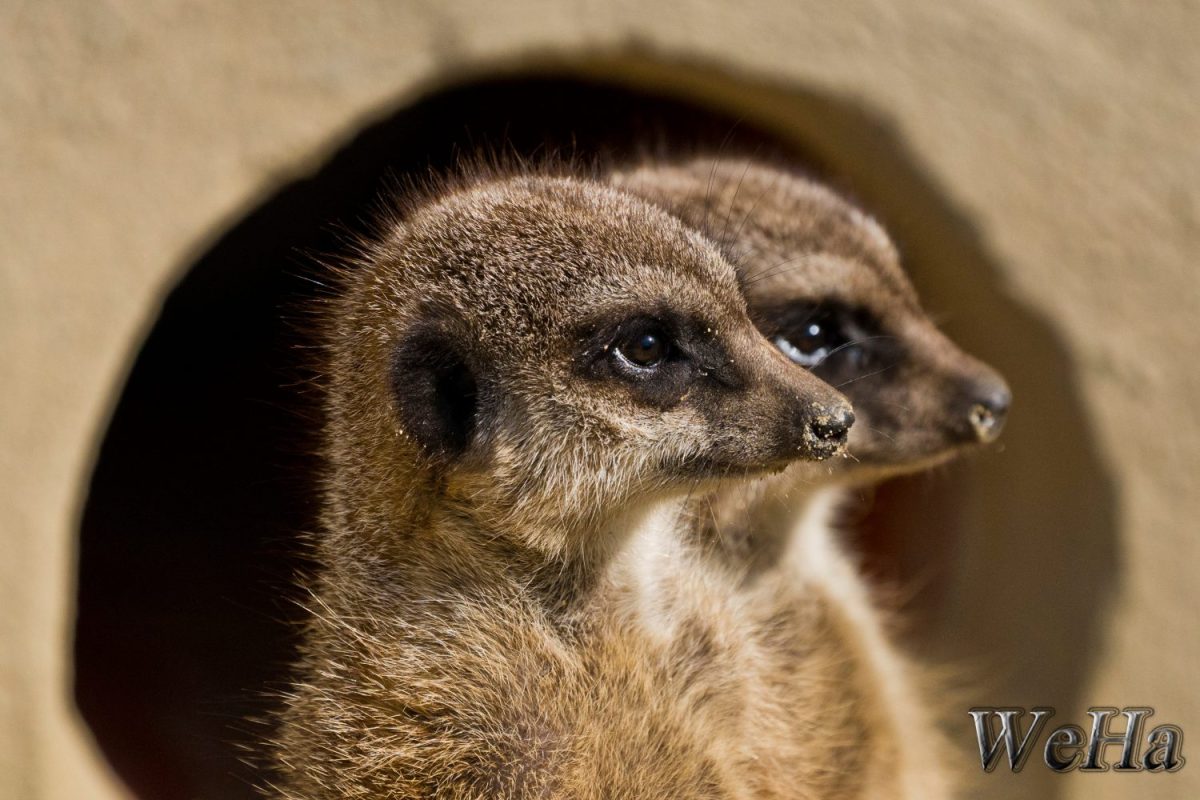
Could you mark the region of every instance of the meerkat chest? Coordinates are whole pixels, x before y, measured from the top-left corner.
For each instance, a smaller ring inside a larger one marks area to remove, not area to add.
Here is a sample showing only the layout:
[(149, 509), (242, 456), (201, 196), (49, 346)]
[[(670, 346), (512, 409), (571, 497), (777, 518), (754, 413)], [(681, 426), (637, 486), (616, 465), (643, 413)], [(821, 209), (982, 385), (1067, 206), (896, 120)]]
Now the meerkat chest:
[(820, 797), (937, 799), (948, 796), (947, 782), (934, 755), (941, 744), (925, 722), (910, 665), (888, 637), (882, 611), (873, 603), (867, 583), (840, 543), (838, 530), (828, 522), (835, 491), (818, 499), (793, 532), (791, 544), (775, 574), (758, 587), (761, 608), (771, 609), (758, 625), (763, 651), (772, 655), (769, 703), (787, 733), (774, 740), (776, 753), (797, 785), (825, 787)]
[(605, 785), (605, 796), (751, 798), (740, 766), (743, 742), (752, 738), (753, 727), (747, 713), (757, 670), (752, 641), (745, 634), (742, 600), (692, 553), (677, 535), (675, 515), (668, 514), (641, 528), (610, 566), (594, 596), (580, 612), (583, 633), (573, 646), (580, 658), (582, 695), (572, 702), (571, 738), (573, 755), (567, 771), (576, 786)]
[[(663, 753), (670, 753), (668, 774), (686, 776), (691, 792), (702, 783), (722, 797), (792, 797), (800, 787), (821, 786), (824, 797), (862, 797), (865, 763), (892, 759), (875, 719), (878, 707), (871, 690), (871, 672), (838, 600), (802, 575), (781, 571), (746, 590), (677, 532), (675, 517), (666, 517), (660, 525), (645, 526), (611, 565), (602, 591), (589, 609), (595, 633), (584, 649), (596, 696), (608, 701), (582, 707), (580, 740), (603, 743), (580, 762), (604, 753), (620, 753), (620, 768), (651, 772)], [(607, 771), (603, 763), (591, 763), (585, 769)], [(667, 794), (678, 795), (679, 787), (662, 787)]]

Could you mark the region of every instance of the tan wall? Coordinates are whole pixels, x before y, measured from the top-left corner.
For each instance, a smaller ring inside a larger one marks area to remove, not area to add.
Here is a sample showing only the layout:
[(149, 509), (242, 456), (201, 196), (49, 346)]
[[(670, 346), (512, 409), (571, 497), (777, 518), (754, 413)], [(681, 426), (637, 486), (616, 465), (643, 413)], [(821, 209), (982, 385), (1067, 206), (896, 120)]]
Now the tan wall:
[[(961, 550), (942, 638), (963, 643), (994, 693), (970, 702), (1056, 703), (1030, 694), (1040, 687), (1075, 704), (1155, 705), (1161, 719), (1200, 737), (1200, 699), (1192, 679), (1200, 660), (1196, 620), (1200, 456), (1199, 275), (1194, 260), (1200, 249), (1200, 12), (1182, 4), (994, 3), (746, 2), (723, 4), (514, 0), (510, 2), (213, 3), (9, 2), (0, 6), (0, 377), (0, 798), (119, 797), (72, 710), (68, 690), (74, 539), (85, 481), (130, 360), (182, 264), (274, 186), (310, 167), (360, 124), (424, 91), (479, 70), (582, 56), (589, 71), (712, 99), (803, 140), (843, 167), (906, 233), (932, 305), (962, 313), (953, 330), (1015, 377), (1018, 405), (1006, 451), (971, 464), (951, 480), (968, 494), (964, 518), (982, 532)], [(1172, 776), (1078, 776), (1050, 779), (1037, 764), (1018, 779), (997, 774), (984, 783), (1000, 796), (1121, 797), (1200, 797), (1200, 764)], [(939, 245), (938, 232), (917, 218), (922, 208), (955, 210), (976, 238), (964, 249)], [(1077, 464), (1102, 471), (1109, 494), (1095, 499), (1106, 519), (1087, 518), (1087, 497), (1064, 500)], [(1086, 458), (1068, 451), (1038, 419), (1075, 412), (1095, 451)], [(981, 600), (985, 581), (1030, 591), (1045, 607)], [(857, 112), (888, 124), (889, 153), (857, 124)], [(1105, 586), (1090, 590), (1070, 565), (1095, 565)], [(834, 98), (855, 113), (812, 113), (814, 97)], [(989, 295), (971, 288), (976, 279), (1006, 299), (989, 313)], [(998, 647), (1011, 674), (996, 669), (983, 649)], [(907, 211), (903, 192), (913, 179), (921, 185)], [(969, 262), (982, 260), (993, 273), (977, 279)], [(1060, 598), (1037, 571), (1050, 580), (1068, 576)], [(1080, 406), (1055, 400), (1078, 391)], [(930, 266), (942, 256), (969, 263)]]

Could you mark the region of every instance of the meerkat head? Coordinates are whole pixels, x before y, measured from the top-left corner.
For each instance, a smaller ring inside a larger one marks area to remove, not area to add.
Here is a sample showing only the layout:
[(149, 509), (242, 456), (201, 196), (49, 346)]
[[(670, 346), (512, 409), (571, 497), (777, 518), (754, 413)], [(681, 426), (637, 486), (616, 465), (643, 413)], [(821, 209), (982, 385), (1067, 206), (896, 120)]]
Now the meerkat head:
[(698, 160), (677, 165), (649, 165), (614, 175), (614, 184), (659, 204), (721, 243), (738, 268), (740, 282), (756, 326), (790, 360), (847, 394), (858, 416), (847, 452), (855, 458), (836, 465), (839, 470), (883, 474), (913, 470), (935, 463), (966, 447), (995, 441), (1003, 427), (1010, 402), (1009, 387), (996, 371), (964, 352), (939, 331), (921, 307), (890, 238), (874, 220), (827, 188), (796, 175), (753, 162)]
[(326, 449), (330, 503), (336, 526), (395, 536), (437, 514), (472, 519), (474, 526), (548, 551), (581, 544), (569, 540), (649, 494), (680, 492), (705, 479), (777, 469), (794, 459), (824, 459), (842, 448), (853, 417), (847, 401), (825, 383), (794, 367), (752, 325), (732, 267), (704, 239), (665, 212), (623, 192), (571, 178), (523, 177), (490, 180), (447, 190), (414, 209), (348, 271), (345, 290), (334, 304), (329, 334)]

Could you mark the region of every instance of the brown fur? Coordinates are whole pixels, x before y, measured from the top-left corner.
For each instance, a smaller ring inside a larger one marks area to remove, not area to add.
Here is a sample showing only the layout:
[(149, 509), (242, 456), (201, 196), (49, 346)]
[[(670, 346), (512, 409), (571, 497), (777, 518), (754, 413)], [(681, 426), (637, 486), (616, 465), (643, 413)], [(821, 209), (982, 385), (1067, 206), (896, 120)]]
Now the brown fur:
[[(679, 515), (689, 490), (710, 492), (722, 474), (751, 474), (831, 452), (810, 436), (814, 423), (845, 416), (846, 402), (824, 384), (788, 363), (752, 328), (731, 267), (701, 237), (661, 211), (613, 190), (575, 180), (525, 177), (461, 186), (429, 198), (348, 270), (325, 336), (328, 361), (325, 500), (310, 625), (275, 751), (275, 796), (287, 798), (652, 797), (842, 797), (844, 757), (773, 744), (800, 708), (828, 706), (840, 730), (870, 730), (856, 699), (828, 689), (857, 659), (835, 648), (815, 649), (794, 633), (832, 626), (833, 611), (817, 597), (781, 610), (727, 589), (727, 577), (683, 545)], [(610, 374), (612, 339), (595, 338), (624, 317), (650, 314), (686, 317), (699, 360), (684, 382), (657, 388)], [(465, 369), (476, 383), (469, 428), (446, 425), (457, 407), (423, 402)], [(784, 706), (770, 697), (777, 689), (789, 695)]]
[[(814, 652), (838, 653), (849, 668), (828, 685), (825, 704), (808, 697), (792, 706), (794, 728), (782, 735), (816, 748), (859, 737), (865, 744), (843, 763), (841, 787), (847, 797), (941, 798), (949, 793), (951, 768), (943, 760), (948, 751), (926, 726), (933, 720), (921, 708), (918, 671), (887, 642), (887, 622), (831, 527), (830, 515), (837, 498), (823, 488), (874, 482), (890, 475), (923, 469), (1000, 432), (1009, 392), (996, 372), (961, 351), (936, 329), (920, 306), (893, 244), (875, 221), (825, 187), (797, 175), (751, 161), (698, 159), (678, 164), (652, 163), (613, 175), (612, 183), (657, 203), (715, 240), (738, 266), (740, 282), (757, 327), (772, 340), (814, 320), (835, 324), (843, 318), (870, 330), (836, 349), (812, 369), (850, 397), (858, 420), (850, 436), (849, 458), (828, 466), (797, 464), (782, 474), (744, 486), (727, 486), (708, 496), (694, 510), (697, 547), (715, 552), (717, 561), (731, 567), (743, 591), (758, 595), (764, 604), (784, 610), (817, 604), (827, 608), (834, 623), (819, 626), (800, 616), (790, 634)], [(815, 736), (804, 722), (822, 719), (816, 710), (841, 703), (859, 709), (858, 715)], [(975, 403), (988, 403), (998, 415), (986, 433), (972, 427), (969, 416)], [(792, 702), (785, 682), (775, 693), (781, 705)], [(801, 773), (796, 785), (815, 786), (815, 776)], [(837, 353), (857, 346), (855, 360)]]

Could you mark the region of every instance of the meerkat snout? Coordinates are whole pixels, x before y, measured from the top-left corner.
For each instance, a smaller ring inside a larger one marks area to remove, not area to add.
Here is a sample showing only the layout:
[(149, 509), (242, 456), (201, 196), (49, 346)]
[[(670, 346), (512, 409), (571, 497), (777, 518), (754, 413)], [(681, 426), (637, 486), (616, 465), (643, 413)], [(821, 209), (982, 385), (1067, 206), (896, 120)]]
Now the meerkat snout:
[(810, 448), (817, 452), (823, 453), (830, 456), (844, 448), (848, 441), (850, 429), (855, 419), (853, 410), (848, 407), (828, 414), (821, 414), (807, 424), (806, 436), (811, 438)]
[(968, 408), (965, 415), (967, 424), (961, 428), (961, 434), (966, 441), (989, 444), (998, 438), (1004, 427), (1011, 402), (1011, 393), (1005, 381), (990, 371), (985, 378), (977, 379), (969, 384), (969, 388), (965, 391), (963, 404)]
[(778, 461), (787, 462), (798, 460), (819, 461), (827, 459), (841, 452), (848, 443), (850, 430), (855, 418), (854, 413), (848, 402), (839, 396), (829, 398), (823, 401), (812, 402), (804, 398), (783, 411), (781, 418), (780, 450)]
[(724, 473), (736, 472), (744, 474), (760, 470), (774, 471), (794, 461), (820, 461), (835, 455), (845, 447), (855, 417), (849, 401), (838, 392), (806, 371), (796, 369), (762, 336), (751, 327), (747, 334), (728, 338), (724, 346), (729, 356), (723, 366), (713, 366), (704, 370), (715, 383), (715, 390), (704, 400), (707, 416), (719, 421), (725, 435), (716, 437), (705, 457), (695, 463)]

